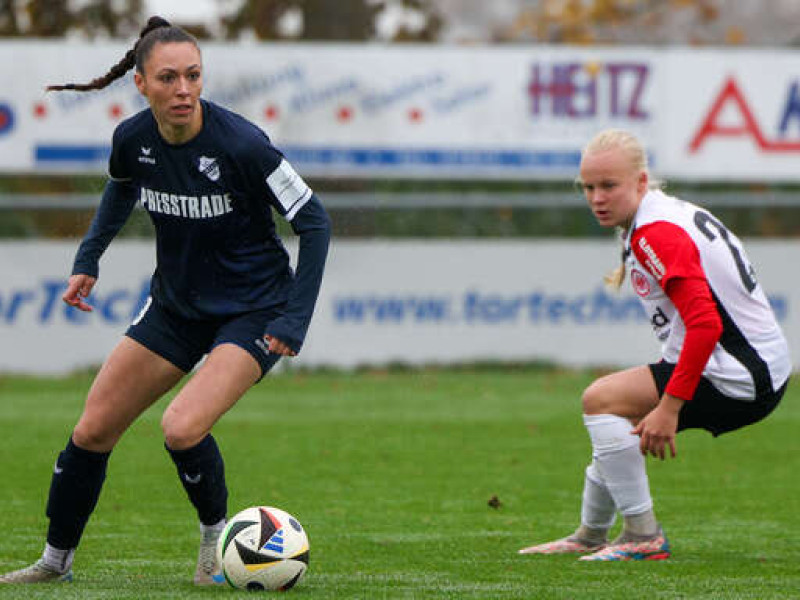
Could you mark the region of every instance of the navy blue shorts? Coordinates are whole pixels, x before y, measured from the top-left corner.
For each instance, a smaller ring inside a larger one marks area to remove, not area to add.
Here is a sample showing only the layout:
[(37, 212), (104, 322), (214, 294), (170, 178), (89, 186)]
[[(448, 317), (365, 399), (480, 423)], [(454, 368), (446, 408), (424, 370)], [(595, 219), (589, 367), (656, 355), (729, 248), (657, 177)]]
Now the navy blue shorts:
[(126, 331), (126, 335), (167, 360), (186, 373), (190, 372), (199, 361), (216, 346), (226, 343), (232, 343), (246, 350), (261, 365), (262, 377), (275, 365), (281, 355), (268, 352), (263, 336), (268, 324), (280, 315), (280, 311), (273, 309), (264, 309), (222, 318), (199, 320), (186, 319), (156, 304), (149, 298), (142, 312)]
[[(715, 436), (742, 428), (763, 419), (775, 409), (784, 394), (788, 381), (778, 390), (752, 401), (745, 401), (729, 397), (722, 393), (706, 377), (702, 377), (691, 401), (685, 402), (679, 414), (678, 431), (694, 428), (705, 429)], [(661, 397), (675, 368), (675, 364), (664, 361), (648, 365), (654, 378), (659, 395)]]

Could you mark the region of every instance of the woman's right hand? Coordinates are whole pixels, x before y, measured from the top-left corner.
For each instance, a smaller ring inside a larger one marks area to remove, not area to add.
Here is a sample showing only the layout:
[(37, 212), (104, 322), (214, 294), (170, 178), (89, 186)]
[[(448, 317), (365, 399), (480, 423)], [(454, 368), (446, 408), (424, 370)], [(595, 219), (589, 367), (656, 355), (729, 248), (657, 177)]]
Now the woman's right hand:
[(91, 312), (93, 307), (84, 301), (89, 295), (96, 282), (96, 278), (85, 274), (76, 274), (69, 277), (67, 288), (61, 299), (69, 305), (85, 312)]

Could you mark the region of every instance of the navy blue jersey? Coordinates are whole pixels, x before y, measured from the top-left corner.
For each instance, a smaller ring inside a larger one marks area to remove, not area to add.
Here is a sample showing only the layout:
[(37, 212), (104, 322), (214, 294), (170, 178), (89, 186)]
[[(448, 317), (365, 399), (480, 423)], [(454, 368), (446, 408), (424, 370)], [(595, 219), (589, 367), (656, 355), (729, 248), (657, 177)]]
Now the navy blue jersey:
[[(190, 319), (216, 318), (285, 305), (285, 319), (266, 330), (298, 351), (313, 312), (328, 246), (330, 225), (327, 215), (314, 194), (260, 128), (240, 116), (208, 101), (201, 100), (204, 124), (199, 134), (185, 144), (171, 145), (162, 138), (149, 108), (119, 124), (114, 134), (109, 169), (111, 179), (96, 217), (77, 255), (73, 272), (97, 275), (97, 261), (112, 237), (119, 231), (136, 201), (148, 212), (156, 228), (157, 264), (151, 286), (152, 299), (171, 311)], [(275, 230), (271, 208), (289, 221), (300, 240), (297, 278), (290, 267), (289, 256)]]

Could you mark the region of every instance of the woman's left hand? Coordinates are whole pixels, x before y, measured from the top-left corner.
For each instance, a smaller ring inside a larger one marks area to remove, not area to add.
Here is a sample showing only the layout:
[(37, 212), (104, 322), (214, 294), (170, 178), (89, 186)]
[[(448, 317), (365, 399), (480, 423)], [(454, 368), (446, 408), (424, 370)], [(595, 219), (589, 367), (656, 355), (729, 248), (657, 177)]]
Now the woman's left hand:
[(270, 353), (279, 354), (283, 356), (296, 356), (296, 352), (291, 349), (290, 347), (280, 340), (270, 335), (265, 335), (264, 338), (269, 344), (268, 348)]
[(675, 438), (677, 431), (679, 413), (684, 401), (671, 395), (665, 394), (657, 406), (640, 421), (632, 431), (633, 434), (640, 436), (640, 449), (643, 455), (650, 454), (663, 460), (666, 456), (666, 448), (669, 447), (672, 458), (676, 457), (676, 449)]

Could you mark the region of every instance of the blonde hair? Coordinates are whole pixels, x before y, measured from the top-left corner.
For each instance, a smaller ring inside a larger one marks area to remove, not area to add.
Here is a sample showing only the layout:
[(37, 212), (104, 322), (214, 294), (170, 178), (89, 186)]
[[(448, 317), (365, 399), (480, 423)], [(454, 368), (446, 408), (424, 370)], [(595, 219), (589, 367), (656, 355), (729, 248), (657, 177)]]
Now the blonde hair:
[(581, 154), (582, 161), (589, 154), (612, 149), (619, 149), (629, 158), (632, 168), (638, 171), (643, 171), (649, 173), (649, 163), (647, 154), (641, 142), (632, 134), (627, 131), (619, 129), (606, 129), (595, 135), (584, 147)]
[[(613, 149), (618, 149), (627, 157), (633, 170), (640, 173), (644, 171), (648, 176), (648, 189), (660, 189), (663, 183), (650, 177), (649, 162), (647, 153), (643, 145), (636, 136), (627, 131), (619, 129), (606, 129), (595, 135), (584, 147), (581, 153), (581, 162), (590, 154)], [(619, 289), (624, 281), (625, 275), (624, 261), (620, 265), (603, 277), (607, 286)], [(618, 234), (621, 244), (623, 240), (623, 231), (618, 229)]]
[[(620, 289), (625, 279), (626, 269), (625, 271), (624, 257), (621, 252), (621, 257), (620, 264), (612, 270), (603, 276), (604, 284), (608, 287), (616, 290)], [(620, 245), (624, 244), (623, 237), (624, 233), (621, 228), (618, 228), (617, 232)]]

